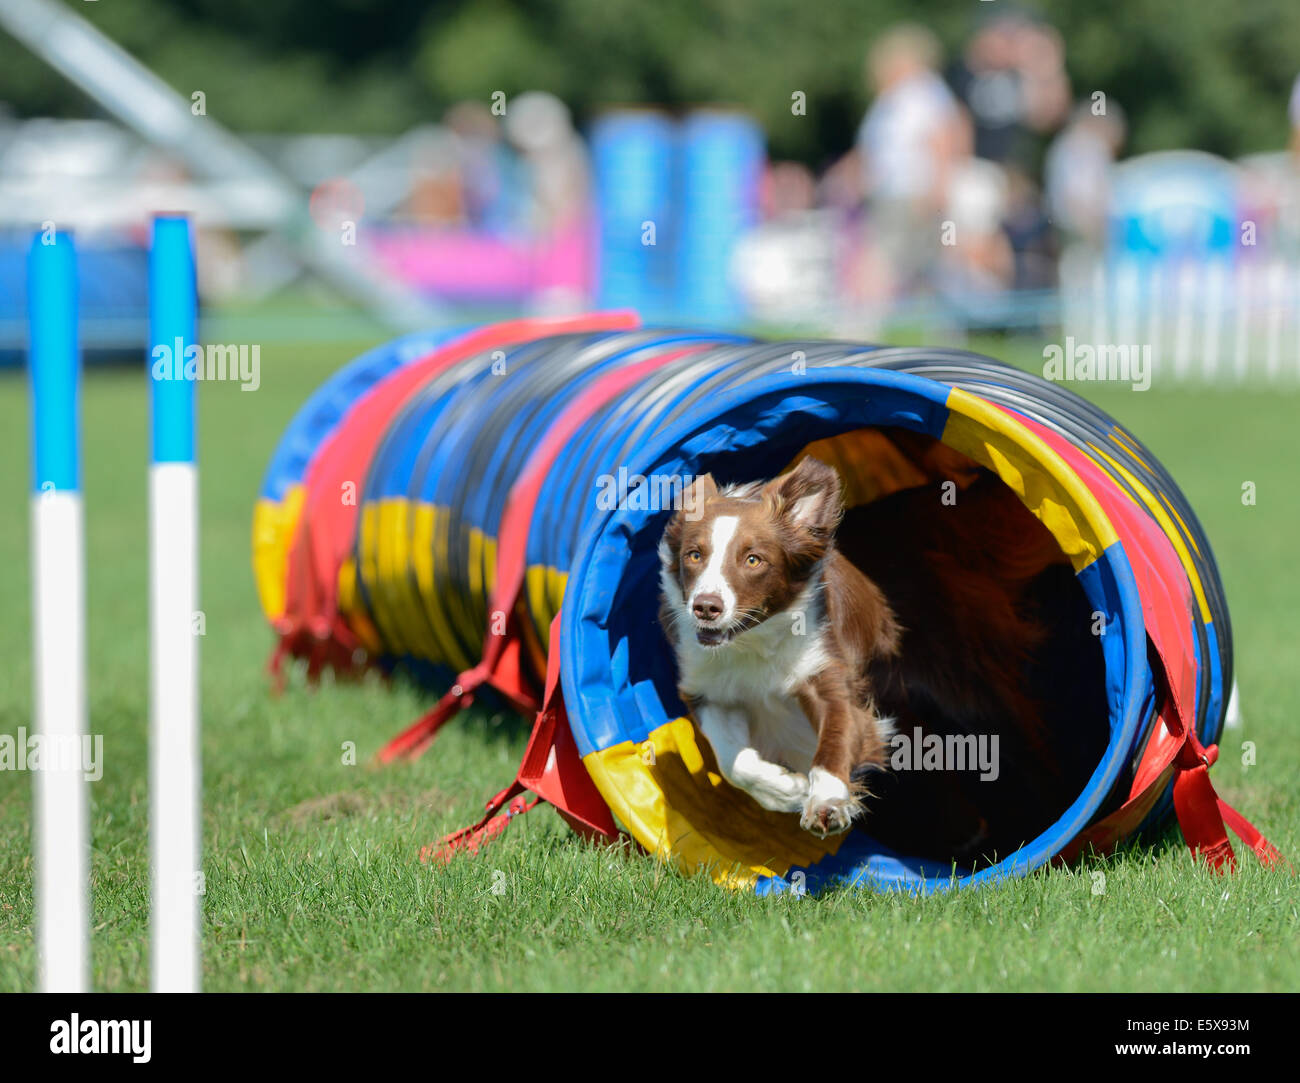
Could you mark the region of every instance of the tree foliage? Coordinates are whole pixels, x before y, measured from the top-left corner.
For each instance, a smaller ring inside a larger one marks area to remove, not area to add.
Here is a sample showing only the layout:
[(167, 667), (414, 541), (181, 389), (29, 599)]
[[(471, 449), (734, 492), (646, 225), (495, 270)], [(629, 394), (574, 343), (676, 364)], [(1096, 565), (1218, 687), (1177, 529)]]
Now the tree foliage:
[[(586, 121), (610, 105), (655, 103), (678, 109), (711, 102), (744, 106), (763, 120), (774, 153), (818, 164), (847, 147), (867, 98), (861, 61), (874, 32), (902, 18), (931, 25), (954, 55), (977, 22), (1005, 4), (941, 0), (468, 0), (389, 0), (108, 0), (72, 6), (186, 95), (203, 89), (211, 114), (237, 130), (394, 132), (439, 117), (454, 100), (540, 88), (556, 92)], [(1248, 0), (1226, 5), (1203, 0), (1055, 0), (1038, 8), (1063, 34), (1076, 98), (1102, 90), (1129, 114), (1132, 151), (1192, 145), (1226, 155), (1280, 147), (1287, 137), (1286, 101), (1300, 64), (1300, 5), (1293, 0)], [(84, 115), (89, 107), (78, 91), (1, 34), (0, 98), (20, 115)], [(806, 94), (806, 116), (791, 112), (794, 91)]]

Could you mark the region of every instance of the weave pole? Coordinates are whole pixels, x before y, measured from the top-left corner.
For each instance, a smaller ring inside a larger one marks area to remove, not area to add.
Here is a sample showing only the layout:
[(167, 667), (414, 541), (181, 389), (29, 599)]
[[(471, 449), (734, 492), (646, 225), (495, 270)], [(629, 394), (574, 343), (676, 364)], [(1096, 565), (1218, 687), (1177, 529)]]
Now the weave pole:
[(188, 220), (182, 216), (158, 216), (154, 221), (149, 267), (151, 444), (152, 454), (149, 483), (151, 675), (150, 756), (152, 899), (151, 973), (155, 992), (198, 991), (200, 973), (199, 922), (200, 906), (200, 778), (197, 638), (193, 623), (198, 607), (197, 559), (198, 525), (194, 371), (186, 365), (200, 349), (196, 335), (197, 309), (194, 260)]
[(89, 986), (88, 921), (89, 846), (86, 785), (82, 765), (83, 738), (87, 732), (84, 539), (80, 460), (80, 361), (78, 340), (76, 252), (69, 234), (38, 234), (30, 249), (27, 268), (33, 456), (31, 520), (33, 603), (34, 729), (41, 743), (40, 767), (34, 771), (35, 901), (39, 986), (45, 992), (84, 992)]

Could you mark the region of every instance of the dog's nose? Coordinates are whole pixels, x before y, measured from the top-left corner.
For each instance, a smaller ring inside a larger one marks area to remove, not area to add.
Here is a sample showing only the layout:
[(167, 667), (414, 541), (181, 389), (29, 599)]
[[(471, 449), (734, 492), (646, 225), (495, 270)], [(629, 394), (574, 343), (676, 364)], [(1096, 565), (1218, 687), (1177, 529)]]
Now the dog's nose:
[(702, 622), (710, 622), (716, 620), (721, 614), (723, 610), (723, 600), (718, 594), (704, 594), (696, 597), (693, 602), (692, 609), (694, 616)]

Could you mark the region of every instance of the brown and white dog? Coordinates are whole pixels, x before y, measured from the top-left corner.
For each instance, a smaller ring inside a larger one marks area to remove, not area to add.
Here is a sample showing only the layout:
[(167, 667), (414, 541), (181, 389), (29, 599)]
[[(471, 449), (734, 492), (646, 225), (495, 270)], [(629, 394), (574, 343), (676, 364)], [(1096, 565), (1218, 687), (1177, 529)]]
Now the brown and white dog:
[[(807, 456), (791, 471), (770, 481), (720, 488), (706, 474), (667, 525), (660, 546), (661, 624), (676, 650), (679, 692), (715, 753), (723, 775), (767, 809), (800, 813), (802, 826), (820, 837), (847, 830), (864, 811), (865, 779), (882, 799), (874, 805), (871, 833), (892, 845), (969, 862), (1014, 847), (1059, 815), (1062, 787), (1057, 764), (1080, 758), (1044, 729), (1029, 656), (1045, 641), (1042, 615), (1065, 616), (1074, 586), (1068, 562), (1043, 526), (997, 478), (982, 474), (966, 485), (955, 505), (942, 498), (944, 482), (914, 486), (843, 513), (840, 478), (832, 468)], [(999, 733), (1005, 769), (994, 786), (947, 774), (889, 771), (894, 724), (903, 733)], [(1066, 600), (1033, 607), (1045, 583), (1060, 581)]]
[(832, 468), (806, 457), (794, 470), (767, 483), (718, 489), (710, 474), (697, 478), (687, 507), (698, 510), (694, 519), (679, 511), (669, 523), (660, 546), (662, 601), (660, 619), (676, 649), (680, 691), (713, 749), (724, 776), (769, 810), (801, 813), (802, 827), (821, 836), (845, 831), (862, 809), (850, 775), (863, 764), (885, 766), (890, 727), (876, 714), (866, 676), (872, 658), (897, 652), (899, 633), (890, 608), (878, 588), (835, 549), (834, 532), (842, 514), (839, 478)]

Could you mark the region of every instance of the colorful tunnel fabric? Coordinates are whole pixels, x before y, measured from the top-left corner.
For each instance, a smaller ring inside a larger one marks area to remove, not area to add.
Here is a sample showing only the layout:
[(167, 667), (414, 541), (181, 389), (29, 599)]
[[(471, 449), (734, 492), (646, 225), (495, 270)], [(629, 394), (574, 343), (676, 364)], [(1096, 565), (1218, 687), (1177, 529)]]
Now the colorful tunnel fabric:
[[(469, 672), (492, 684), (480, 658), (507, 625), (523, 639), (521, 692), (507, 701), (532, 704), (556, 663), (567, 723), (587, 773), (614, 816), (647, 849), (726, 883), (770, 891), (842, 880), (875, 887), (947, 884), (949, 870), (884, 849), (859, 832), (822, 842), (799, 830), (794, 818), (766, 812), (724, 781), (676, 695), (671, 652), (656, 624), (657, 542), (671, 509), (663, 501), (696, 474), (711, 471), (720, 482), (772, 477), (814, 444), (860, 483), (847, 486), (864, 499), (900, 481), (872, 475), (863, 430), (931, 437), (1002, 479), (1054, 534), (1105, 629), (1101, 644), (1110, 717), (1108, 744), (1087, 785), (1050, 829), (996, 865), (956, 881), (977, 884), (1025, 872), (1089, 843), (1102, 847), (1165, 818), (1186, 749), (1212, 750), (1221, 730), (1232, 673), (1230, 627), (1222, 587), (1205, 533), (1177, 486), (1149, 451), (1103, 412), (1058, 385), (966, 351), (820, 342), (765, 342), (719, 333), (637, 328), (627, 313), (532, 321), (404, 339), (366, 355), (329, 382), (292, 423), (270, 466), (255, 520), (254, 557), (262, 600), (286, 654), (307, 658), (313, 674), (326, 664), (401, 666), (442, 693)], [(520, 597), (495, 602), (499, 560), (515, 560)], [(499, 551), (503, 520), (525, 533)], [(558, 660), (544, 649), (558, 617)], [(349, 481), (357, 487), (354, 504), (339, 500)]]
[(394, 413), (429, 380), (473, 358), (545, 335), (577, 330), (630, 329), (639, 323), (635, 313), (617, 311), (577, 317), (518, 320), (455, 332), (402, 339), (394, 349), (372, 351), (331, 379), (297, 416), (273, 456), (255, 514), (253, 533), (254, 569), (263, 606), (280, 639), (273, 666), (286, 654), (307, 658), (313, 675), (325, 664), (349, 669), (359, 649), (384, 655), (383, 646), (363, 608), (352, 609), (357, 600), (355, 568), (349, 559), (355, 539), (360, 485), (374, 451)]

